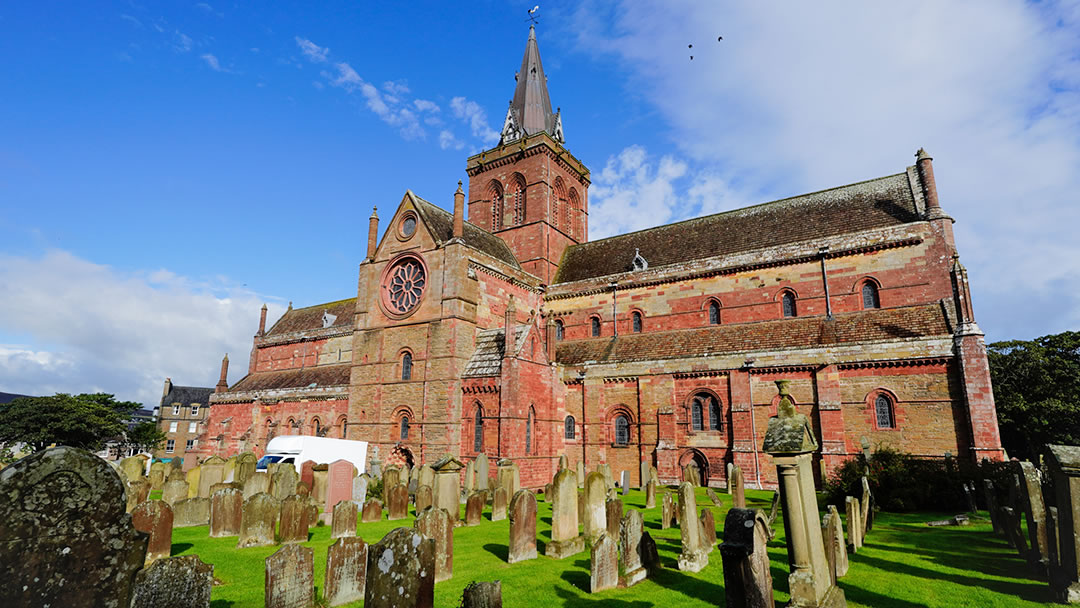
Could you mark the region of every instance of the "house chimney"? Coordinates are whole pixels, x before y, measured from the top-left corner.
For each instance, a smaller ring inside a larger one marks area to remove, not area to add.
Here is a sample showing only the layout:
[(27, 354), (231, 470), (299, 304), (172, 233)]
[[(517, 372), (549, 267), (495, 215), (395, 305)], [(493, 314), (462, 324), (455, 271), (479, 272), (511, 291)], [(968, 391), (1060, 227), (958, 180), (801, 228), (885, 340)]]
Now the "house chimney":
[(227, 352), (222, 361), (219, 381), (215, 389), (215, 393), (220, 393), (228, 390), (227, 377), (229, 362)]
[(916, 154), (917, 161), (916, 166), (918, 172), (923, 186), (926, 203), (926, 215), (928, 219), (942, 219), (950, 217), (941, 209), (932, 166), (932, 157), (921, 147)]
[(462, 187), (462, 181), (459, 180), (457, 189), (454, 195), (453, 228), (453, 237), (458, 239), (463, 238), (464, 228), (464, 193)]
[(515, 337), (515, 321), (516, 311), (514, 297), (511, 295), (508, 302), (505, 314), (504, 349), (504, 357), (511, 357), (514, 351)]
[(258, 331), (256, 335), (260, 337), (265, 334), (266, 322), (268, 309), (266, 304), (264, 303), (261, 309), (260, 319)]
[(368, 245), (367, 254), (367, 258), (369, 261), (374, 259), (377, 245), (378, 227), (378, 223), (377, 209), (373, 206), (373, 212), (369, 219)]
[(162, 398), (164, 400), (168, 395), (171, 391), (172, 385), (171, 378), (167, 377), (164, 382)]

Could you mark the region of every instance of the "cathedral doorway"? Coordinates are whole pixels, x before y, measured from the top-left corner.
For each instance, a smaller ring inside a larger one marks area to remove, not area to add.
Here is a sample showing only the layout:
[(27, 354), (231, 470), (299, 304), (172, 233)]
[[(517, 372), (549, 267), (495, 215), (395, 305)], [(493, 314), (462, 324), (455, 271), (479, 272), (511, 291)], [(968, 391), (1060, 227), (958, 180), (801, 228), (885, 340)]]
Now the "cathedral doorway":
[(387, 466), (406, 466), (413, 469), (415, 462), (414, 457), (410, 449), (400, 444), (393, 448), (386, 462)]
[(700, 485), (708, 487), (710, 478), (710, 472), (709, 461), (703, 453), (696, 449), (688, 449), (682, 453), (679, 459), (680, 477), (681, 479), (682, 473), (688, 465), (692, 464), (696, 466), (700, 479)]

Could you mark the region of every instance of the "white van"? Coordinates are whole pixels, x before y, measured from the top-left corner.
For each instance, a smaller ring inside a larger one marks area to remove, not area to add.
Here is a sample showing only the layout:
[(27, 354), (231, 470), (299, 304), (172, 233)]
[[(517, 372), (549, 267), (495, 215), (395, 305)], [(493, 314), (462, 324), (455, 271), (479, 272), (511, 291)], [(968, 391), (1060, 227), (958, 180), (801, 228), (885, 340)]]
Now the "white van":
[(358, 474), (365, 472), (367, 448), (368, 442), (298, 435), (274, 437), (269, 441), (265, 455), (257, 461), (257, 470), (266, 470), (268, 463), (292, 464), (298, 473), (303, 462), (310, 461), (321, 464), (328, 464), (340, 459), (351, 462), (356, 468)]

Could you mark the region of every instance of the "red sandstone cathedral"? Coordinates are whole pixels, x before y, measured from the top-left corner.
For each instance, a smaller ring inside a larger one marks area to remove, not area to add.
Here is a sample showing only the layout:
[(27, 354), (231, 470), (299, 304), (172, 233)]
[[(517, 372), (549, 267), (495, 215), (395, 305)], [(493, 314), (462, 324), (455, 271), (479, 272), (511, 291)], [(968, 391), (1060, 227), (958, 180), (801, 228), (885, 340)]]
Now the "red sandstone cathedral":
[(797, 408), (814, 422), (822, 468), (829, 471), (867, 446), (886, 445), (924, 457), (1003, 458), (983, 337), (974, 320), (968, 282), (953, 239), (952, 220), (939, 204), (930, 157), (920, 149), (915, 164), (893, 175), (596, 241), (588, 241), (588, 169), (566, 148), (560, 113), (553, 113), (535, 34), (531, 29), (499, 145), (467, 159), (468, 192), (456, 191), (452, 213), (407, 191), (377, 240), (379, 218), (373, 213), (354, 298), (289, 310), (268, 329), (264, 305), (245, 377), (230, 387), (225, 382), (227, 359), (192, 456), (262, 452), (270, 438), (291, 433), (368, 440), (373, 460), (429, 464), (449, 452), (465, 460), (480, 454), (514, 459), (528, 488), (549, 483), (562, 455), (590, 470), (603, 462), (637, 482), (642, 461), (655, 465), (662, 481), (674, 481), (693, 462), (709, 485), (724, 484), (727, 462), (740, 465), (749, 485), (775, 488), (775, 468), (760, 448), (769, 417), (776, 414), (777, 379), (788, 379)]

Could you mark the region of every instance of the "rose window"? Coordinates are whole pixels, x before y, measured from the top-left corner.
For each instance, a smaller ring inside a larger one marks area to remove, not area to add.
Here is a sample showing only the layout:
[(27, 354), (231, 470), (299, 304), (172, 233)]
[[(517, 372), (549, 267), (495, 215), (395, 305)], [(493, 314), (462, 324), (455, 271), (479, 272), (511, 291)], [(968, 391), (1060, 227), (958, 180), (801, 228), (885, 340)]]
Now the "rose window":
[(406, 258), (395, 265), (389, 272), (385, 285), (387, 306), (392, 313), (399, 314), (404, 314), (411, 311), (419, 302), (423, 294), (426, 283), (426, 279), (423, 267), (417, 259)]

